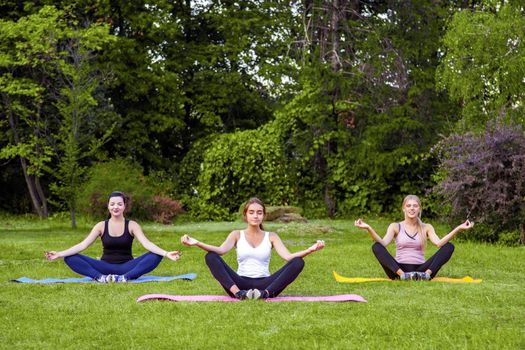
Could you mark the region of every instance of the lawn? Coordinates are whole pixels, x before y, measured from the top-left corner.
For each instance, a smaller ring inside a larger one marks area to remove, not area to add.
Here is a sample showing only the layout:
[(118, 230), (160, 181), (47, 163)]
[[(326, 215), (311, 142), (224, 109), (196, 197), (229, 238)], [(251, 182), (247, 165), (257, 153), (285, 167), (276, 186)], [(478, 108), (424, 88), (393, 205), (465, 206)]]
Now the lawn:
[[(32, 278), (63, 277), (77, 277), (62, 261), (48, 262), (43, 259), (45, 250), (61, 250), (79, 242), (89, 231), (91, 223), (83, 223), (81, 229), (71, 230), (60, 220), (43, 221), (15, 218), (0, 218), (0, 348), (11, 349), (327, 349), (525, 349), (525, 297), (525, 247), (514, 248), (455, 241), (456, 250), (451, 260), (440, 272), (441, 276), (462, 277), (466, 275), (483, 279), (482, 284), (451, 284), (436, 282), (380, 282), (356, 284), (335, 283), (332, 270), (348, 277), (383, 277), (384, 273), (370, 252), (371, 240), (367, 234), (354, 228), (351, 221), (313, 221), (305, 225), (268, 224), (266, 228), (278, 232), (291, 251), (306, 248), (319, 238), (325, 240), (327, 248), (306, 258), (306, 266), (299, 278), (285, 291), (284, 295), (310, 295), (359, 294), (367, 299), (368, 303), (316, 303), (247, 301), (240, 303), (180, 303), (155, 301), (136, 303), (136, 298), (143, 294), (156, 293), (193, 295), (198, 294), (225, 294), (209, 273), (203, 260), (204, 252), (197, 248), (180, 247), (178, 239), (185, 232), (210, 244), (220, 244), (230, 230), (243, 227), (242, 223), (192, 223), (169, 226), (146, 224), (142, 226), (150, 239), (165, 249), (179, 249), (184, 253), (180, 262), (166, 260), (153, 272), (157, 275), (173, 275), (197, 272), (196, 280), (132, 284), (70, 284), (36, 285), (12, 283), (10, 279), (24, 276)], [(385, 232), (388, 220), (379, 218), (369, 222), (380, 232)], [(100, 257), (101, 249), (99, 240), (86, 254)], [(272, 272), (284, 263), (274, 254), (271, 267)], [(235, 256), (232, 252), (224, 257), (234, 266)], [(438, 233), (441, 237), (447, 228), (437, 225)], [(135, 254), (143, 253), (143, 249), (137, 244), (134, 249)], [(427, 255), (436, 250), (429, 248)]]

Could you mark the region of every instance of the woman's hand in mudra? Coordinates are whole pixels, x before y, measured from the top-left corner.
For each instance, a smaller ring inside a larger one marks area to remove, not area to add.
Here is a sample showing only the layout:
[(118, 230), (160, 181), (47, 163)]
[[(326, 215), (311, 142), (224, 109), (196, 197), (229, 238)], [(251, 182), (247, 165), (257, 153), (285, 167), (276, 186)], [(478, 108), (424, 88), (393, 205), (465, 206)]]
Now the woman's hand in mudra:
[(193, 238), (186, 234), (181, 237), (181, 243), (186, 246), (194, 246), (198, 244), (199, 242), (199, 241)]
[(182, 254), (178, 251), (170, 251), (172, 252), (167, 252), (165, 257), (173, 261), (178, 261), (180, 259), (181, 255)]
[(366, 231), (369, 227), (370, 229), (370, 225), (369, 225), (362, 220), (363, 219), (358, 218), (354, 223), (355, 226), (361, 229), (366, 229)]
[(324, 248), (325, 247), (325, 243), (324, 240), (317, 240), (317, 242), (309, 248), (308, 249), (310, 252), (311, 253), (315, 252)]

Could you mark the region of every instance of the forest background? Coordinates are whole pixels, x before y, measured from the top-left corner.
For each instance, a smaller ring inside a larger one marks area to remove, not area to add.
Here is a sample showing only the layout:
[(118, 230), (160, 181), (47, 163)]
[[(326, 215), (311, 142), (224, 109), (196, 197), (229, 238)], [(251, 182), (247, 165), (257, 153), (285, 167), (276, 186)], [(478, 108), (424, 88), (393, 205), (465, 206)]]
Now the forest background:
[(300, 207), (307, 218), (347, 218), (365, 214), (386, 214), (398, 211), (403, 197), (410, 193), (423, 197), (424, 215), (455, 221), (469, 218), (479, 223), (470, 238), (513, 245), (525, 244), (525, 113), (525, 6), (518, 0), (397, 1), (321, 0), (285, 1), (145, 1), (73, 0), (65, 1), (0, 1), (0, 211), (12, 214), (30, 213), (43, 217), (67, 214), (75, 228), (78, 215), (104, 216), (106, 195), (117, 189), (132, 196), (131, 217), (168, 223), (184, 212), (185, 217), (198, 220), (229, 220), (236, 216), (241, 203), (253, 195), (272, 205)]

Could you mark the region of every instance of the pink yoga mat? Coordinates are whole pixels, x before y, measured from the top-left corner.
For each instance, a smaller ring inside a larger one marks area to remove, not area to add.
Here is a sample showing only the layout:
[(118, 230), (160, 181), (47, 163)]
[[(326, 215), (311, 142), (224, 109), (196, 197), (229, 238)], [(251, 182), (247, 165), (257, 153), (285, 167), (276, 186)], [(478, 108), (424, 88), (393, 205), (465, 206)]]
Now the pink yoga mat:
[[(152, 300), (184, 301), (195, 302), (237, 302), (241, 300), (227, 296), (209, 295), (179, 295), (157, 294), (146, 294), (138, 298), (137, 302)], [(323, 296), (289, 296), (266, 299), (267, 302), (292, 301), (319, 302), (346, 302), (350, 301), (359, 302), (368, 302), (362, 296), (354, 294), (343, 294), (345, 295)]]

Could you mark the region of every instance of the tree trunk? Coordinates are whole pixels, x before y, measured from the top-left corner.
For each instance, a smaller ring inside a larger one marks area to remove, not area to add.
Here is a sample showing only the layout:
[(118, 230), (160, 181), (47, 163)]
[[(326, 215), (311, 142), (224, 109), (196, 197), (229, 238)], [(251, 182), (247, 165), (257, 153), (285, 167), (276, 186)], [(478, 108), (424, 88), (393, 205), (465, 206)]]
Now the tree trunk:
[(23, 157), (20, 157), (20, 160), (25, 179), (31, 198), (33, 206), (38, 216), (42, 218), (47, 218), (48, 216), (47, 201), (44, 194), (39, 181), (39, 178), (33, 175), (29, 175), (27, 171), (27, 159)]
[(333, 0), (332, 3), (331, 14), (330, 33), (332, 48), (330, 57), (331, 65), (332, 69), (336, 72), (340, 71), (341, 65), (339, 54), (339, 23), (340, 17), (339, 0)]
[(75, 229), (77, 228), (76, 214), (76, 210), (73, 208), (72, 208), (70, 213), (71, 217), (72, 228)]
[[(28, 174), (28, 161), (25, 157), (20, 157), (20, 161), (24, 176), (34, 209), (38, 216), (42, 218), (47, 218), (48, 216), (47, 200), (43, 191), (38, 177), (33, 175)], [(17, 131), (14, 117), (12, 113), (8, 111), (9, 115), (9, 121), (13, 134), (15, 145), (19, 145), (19, 136)], [(4, 105), (8, 105), (7, 103)], [(4, 98), (5, 101), (5, 95)]]

